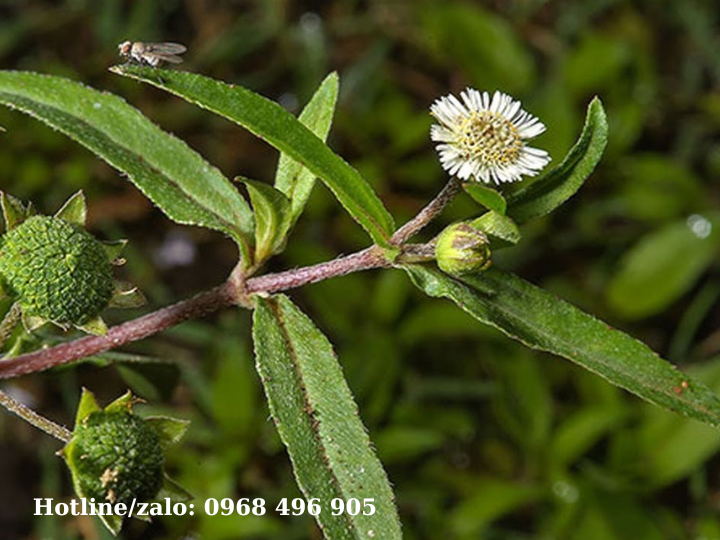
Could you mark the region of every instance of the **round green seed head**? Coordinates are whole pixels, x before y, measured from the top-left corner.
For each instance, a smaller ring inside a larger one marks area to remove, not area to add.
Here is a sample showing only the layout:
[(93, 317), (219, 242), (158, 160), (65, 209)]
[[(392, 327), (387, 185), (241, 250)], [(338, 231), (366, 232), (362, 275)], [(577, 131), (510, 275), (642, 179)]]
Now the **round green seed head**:
[(95, 498), (96, 502), (130, 503), (134, 497), (138, 502), (152, 499), (159, 491), (163, 482), (164, 458), (158, 435), (143, 419), (129, 412), (109, 412), (100, 411), (91, 414), (76, 428), (73, 439), (66, 448), (65, 456), (79, 495), (88, 498)]
[(109, 259), (100, 242), (82, 228), (55, 217), (32, 216), (0, 238), (0, 278), (4, 290), (16, 298), (26, 314), (43, 318), (62, 325), (72, 324), (80, 325), (95, 317), (108, 305), (114, 290), (114, 283)]

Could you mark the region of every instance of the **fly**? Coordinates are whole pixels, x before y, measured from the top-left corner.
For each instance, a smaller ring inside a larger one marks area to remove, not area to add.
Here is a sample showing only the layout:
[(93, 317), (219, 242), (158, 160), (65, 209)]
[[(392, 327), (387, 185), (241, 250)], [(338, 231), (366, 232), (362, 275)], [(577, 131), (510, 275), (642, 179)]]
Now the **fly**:
[(129, 62), (156, 67), (163, 62), (178, 64), (184, 61), (178, 56), (187, 50), (185, 46), (181, 44), (168, 42), (158, 43), (150, 43), (125, 41), (118, 46), (120, 56), (126, 58)]

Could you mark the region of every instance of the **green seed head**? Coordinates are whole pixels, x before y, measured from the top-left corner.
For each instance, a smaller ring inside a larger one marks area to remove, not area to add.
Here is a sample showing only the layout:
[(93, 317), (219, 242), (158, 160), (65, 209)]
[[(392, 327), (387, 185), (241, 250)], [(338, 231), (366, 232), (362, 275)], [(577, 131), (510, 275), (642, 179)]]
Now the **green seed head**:
[(447, 227), (438, 237), (435, 248), (436, 260), (439, 268), (450, 275), (459, 276), (486, 270), (491, 265), (491, 254), (487, 236), (481, 231), (465, 223), (456, 223)]
[(14, 297), (21, 304), (24, 314), (49, 320), (63, 326), (83, 324), (97, 316), (109, 303), (115, 288), (108, 256), (101, 243), (82, 228), (57, 217), (32, 216), (0, 237), (0, 280), (4, 291)]
[(76, 427), (73, 438), (64, 451), (67, 462), (72, 474), (77, 493), (82, 497), (93, 498), (99, 502), (123, 503), (128, 504), (133, 500), (145, 501), (156, 496), (162, 486), (164, 461), (160, 440), (156, 431), (142, 418), (129, 412), (114, 412), (99, 411), (92, 413)]

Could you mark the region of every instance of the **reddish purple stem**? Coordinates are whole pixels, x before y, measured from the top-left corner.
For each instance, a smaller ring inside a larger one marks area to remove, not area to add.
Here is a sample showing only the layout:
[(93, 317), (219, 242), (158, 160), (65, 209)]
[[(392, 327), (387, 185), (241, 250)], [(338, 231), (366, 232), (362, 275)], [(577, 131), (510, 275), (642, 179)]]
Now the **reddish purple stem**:
[[(255, 293), (274, 293), (363, 270), (393, 266), (379, 246), (373, 246), (360, 252), (311, 266), (247, 279), (243, 284), (235, 273), (225, 284), (144, 316), (110, 328), (105, 336), (91, 336), (5, 360), (0, 360), (0, 379), (6, 379), (41, 371), (115, 348), (124, 344), (142, 339), (190, 319), (197, 318), (231, 305), (252, 306), (248, 296)], [(391, 244), (400, 246), (437, 216), (459, 190), (459, 183), (452, 179), (438, 195), (414, 218), (396, 232), (390, 240)]]
[(192, 318), (199, 317), (235, 303), (237, 296), (233, 286), (228, 283), (144, 316), (110, 328), (106, 335), (85, 337), (47, 349), (42, 349), (0, 362), (0, 380), (41, 371), (79, 359), (106, 351), (132, 341), (142, 339)]
[(223, 285), (144, 316), (110, 328), (105, 336), (90, 336), (49, 348), (36, 351), (0, 362), (0, 380), (41, 371), (115, 348), (124, 344), (142, 339), (193, 318), (197, 318), (231, 305), (242, 305), (244, 295), (260, 292), (272, 293), (297, 287), (361, 270), (391, 265), (377, 248), (369, 248), (361, 252), (317, 265), (249, 279), (245, 284), (245, 290), (242, 294), (230, 280)]

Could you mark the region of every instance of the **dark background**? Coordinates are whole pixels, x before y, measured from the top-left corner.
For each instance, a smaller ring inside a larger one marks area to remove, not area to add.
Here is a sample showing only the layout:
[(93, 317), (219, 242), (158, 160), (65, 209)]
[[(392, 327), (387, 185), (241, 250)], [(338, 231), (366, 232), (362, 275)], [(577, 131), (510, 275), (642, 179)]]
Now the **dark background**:
[[(718, 283), (718, 178), (720, 174), (720, 8), (714, 0), (485, 1), (431, 0), (293, 2), (68, 0), (64, 2), (0, 0), (0, 67), (62, 75), (122, 96), (167, 130), (183, 138), (230, 177), (239, 175), (271, 182), (278, 154), (233, 124), (164, 93), (109, 73), (121, 40), (176, 41), (189, 46), (182, 68), (248, 87), (298, 112), (328, 71), (339, 71), (342, 92), (329, 144), (363, 173), (400, 223), (412, 216), (447, 180), (429, 140), (429, 105), (439, 96), (469, 87), (510, 92), (549, 127), (532, 145), (547, 149), (557, 164), (580, 132), (586, 105), (595, 94), (601, 96), (610, 118), (610, 142), (602, 163), (579, 193), (554, 214), (524, 226), (521, 245), (497, 254), (493, 261), (648, 343), (654, 350), (720, 391)], [(365, 422), (395, 489), (407, 539), (720, 539), (718, 459), (720, 432), (647, 405), (566, 361), (530, 351), (475, 322), (451, 304), (422, 297), (399, 271), (353, 275), (306, 287), (290, 294), (334, 343)], [(87, 386), (106, 404), (130, 387), (149, 402), (144, 410), (189, 418), (193, 425), (183, 444), (169, 453), (169, 470), (198, 500), (263, 496), (273, 509), (281, 497), (300, 497), (286, 455), (272, 426), (252, 361), (248, 313), (230, 310), (123, 349), (111, 366), (105, 358), (11, 382), (3, 387), (55, 421), (71, 425), (81, 386)], [(150, 303), (139, 311), (108, 310), (104, 317), (113, 324), (219, 284), (231, 270), (237, 257), (231, 242), (215, 232), (172, 224), (127, 181), (85, 149), (27, 116), (0, 109), (0, 188), (52, 214), (78, 188), (88, 195), (91, 231), (103, 239), (129, 238), (128, 263), (117, 275), (141, 287)], [(8, 414), (0, 414), (0, 539), (105, 539), (108, 533), (92, 518), (33, 518), (33, 497), (71, 498), (72, 490), (56, 441)], [(129, 539), (317, 539), (321, 534), (309, 517), (210, 517), (197, 516), (128, 524), (122, 537)], [(344, 214), (324, 186), (317, 186), (284, 254), (270, 262), (268, 272), (318, 262), (367, 246), (367, 236)], [(478, 209), (463, 195), (433, 228), (477, 214)], [(689, 229), (699, 224), (715, 227), (702, 243)], [(39, 337), (52, 341), (60, 336), (46, 329)]]

